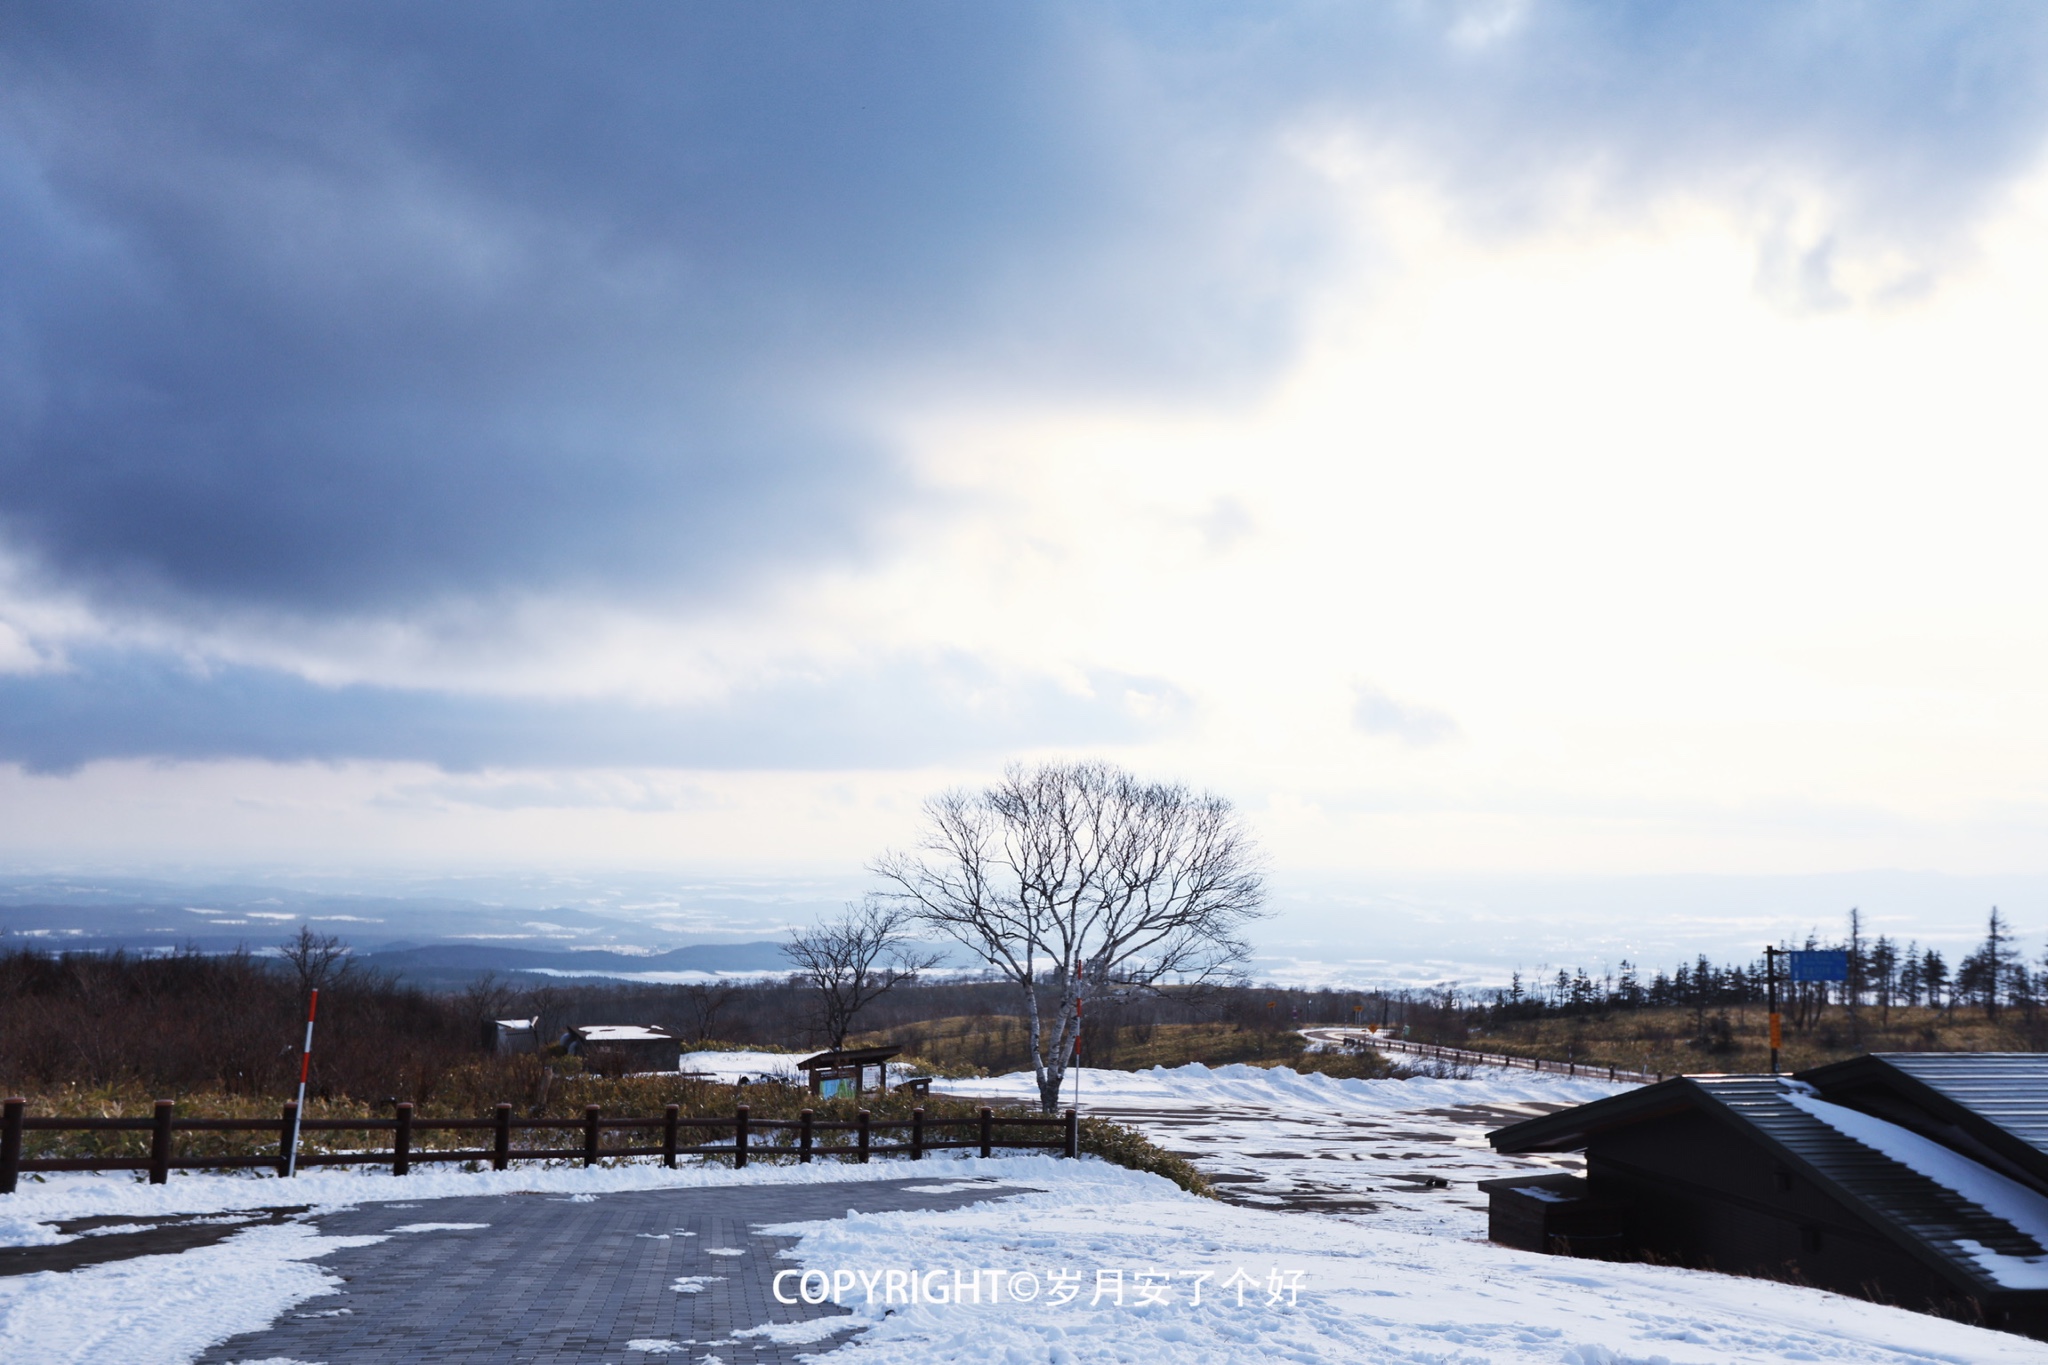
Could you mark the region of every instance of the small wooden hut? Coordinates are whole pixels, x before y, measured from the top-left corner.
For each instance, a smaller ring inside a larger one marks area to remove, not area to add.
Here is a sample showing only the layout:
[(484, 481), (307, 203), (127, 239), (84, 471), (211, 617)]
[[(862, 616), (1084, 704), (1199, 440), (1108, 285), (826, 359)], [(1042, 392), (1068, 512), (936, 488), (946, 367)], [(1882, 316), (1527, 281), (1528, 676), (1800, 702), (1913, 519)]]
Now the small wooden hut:
[(871, 1066), (874, 1071), (874, 1088), (877, 1093), (887, 1093), (887, 1063), (904, 1050), (893, 1045), (826, 1051), (798, 1061), (795, 1067), (808, 1073), (810, 1092), (823, 1098), (846, 1092), (857, 1096), (865, 1092), (865, 1074)]

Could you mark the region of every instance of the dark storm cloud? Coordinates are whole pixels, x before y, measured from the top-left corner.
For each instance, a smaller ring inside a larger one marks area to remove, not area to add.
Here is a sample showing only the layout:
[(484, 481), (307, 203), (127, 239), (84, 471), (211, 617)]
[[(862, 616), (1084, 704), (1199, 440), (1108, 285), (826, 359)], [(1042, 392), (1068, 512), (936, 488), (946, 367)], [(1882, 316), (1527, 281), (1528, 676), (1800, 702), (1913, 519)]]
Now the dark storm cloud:
[(85, 659), (69, 673), (0, 676), (0, 760), (42, 772), (65, 772), (95, 760), (140, 757), (179, 760), (251, 758), (285, 762), (359, 759), (427, 762), (457, 771), (493, 767), (635, 767), (707, 769), (892, 768), (994, 756), (1028, 746), (1120, 744), (1153, 738), (1184, 715), (1185, 699), (1162, 681), (1100, 672), (1081, 695), (1041, 679), (1000, 677), (970, 658), (896, 659), (850, 674), (776, 681), (713, 704), (665, 707), (609, 701), (540, 701), (367, 686), (323, 687), (274, 670), (234, 667), (197, 672), (171, 659), (127, 653)]
[(1031, 26), (932, 6), (856, 23), (857, 11), (651, 6), (568, 11), (509, 6), (193, 6), (98, 11), (66, 5), (25, 15), (7, 43), (9, 348), (15, 361), (1, 496), (15, 535), (61, 573), (116, 591), (153, 588), (316, 611), (397, 605), (425, 593), (736, 576), (763, 557), (842, 549), (878, 501), (898, 494), (892, 469), (834, 410), (866, 360), (939, 337), (945, 309), (1002, 240), (1025, 241), (1055, 201), (1087, 214), (1089, 157), (1052, 93), (1028, 85), (1046, 39)]
[(2032, 6), (1539, 5), (1487, 38), (1495, 6), (985, 6), (214, 4), (109, 6), (14, 4), (0, 46), (0, 526), (58, 581), (157, 604), (255, 603), (310, 614), (400, 609), (423, 598), (555, 587), (721, 593), (764, 564), (854, 551), (877, 514), (911, 494), (854, 414), (872, 397), (939, 380), (1152, 388), (1254, 379), (1285, 353), (1293, 311), (1328, 240), (1305, 189), (1267, 217), (1249, 206), (1274, 185), (1275, 130), (1323, 114), (1430, 152), (1446, 182), (1510, 215), (1557, 169), (1589, 168), (1622, 189), (1783, 161), (1835, 182), (1865, 213), (1916, 232), (1967, 213), (2039, 145), (2043, 11)]
[[(1405, 150), (1472, 219), (1505, 232), (1540, 219), (1561, 176), (1623, 206), (1676, 187), (1735, 195), (1786, 178), (1821, 190), (1836, 216), (1778, 251), (1808, 297), (1827, 299), (1830, 252), (1861, 241), (1937, 258), (2041, 151), (2048, 8), (1885, 4), (1216, 5), (216, 3), (111, 6), (17, 0), (0, 26), (0, 543), (52, 585), (160, 618), (251, 608), (305, 618), (378, 616), (557, 589), (610, 598), (728, 595), (776, 567), (859, 555), (918, 499), (875, 415), (935, 394), (1133, 393), (1193, 404), (1254, 386), (1283, 362), (1343, 221), (1281, 145), (1287, 129), (1340, 126)], [(419, 757), (452, 764), (795, 761), (900, 761), (955, 745), (1081, 741), (1106, 714), (1045, 694), (989, 721), (916, 727), (959, 669), (910, 666), (754, 697), (732, 713), (647, 714), (370, 689), (327, 690), (234, 668), (193, 676), (140, 656), (3, 684), (4, 756), (48, 768), (111, 756)]]

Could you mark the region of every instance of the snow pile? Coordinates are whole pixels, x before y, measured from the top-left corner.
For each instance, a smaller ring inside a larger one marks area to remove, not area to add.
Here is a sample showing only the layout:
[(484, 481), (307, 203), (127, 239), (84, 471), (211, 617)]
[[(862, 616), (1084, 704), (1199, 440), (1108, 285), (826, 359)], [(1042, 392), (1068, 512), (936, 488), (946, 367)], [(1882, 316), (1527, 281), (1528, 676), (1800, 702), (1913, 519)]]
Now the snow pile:
[[(801, 1238), (790, 1264), (829, 1277), (846, 1270), (860, 1278), (839, 1299), (867, 1330), (830, 1358), (855, 1365), (1108, 1360), (1153, 1363), (1267, 1360), (1354, 1365), (1359, 1361), (1709, 1365), (1807, 1360), (1903, 1365), (2041, 1361), (2040, 1343), (1795, 1286), (1672, 1268), (1553, 1258), (1448, 1238), (1368, 1231), (1353, 1224), (1224, 1205), (1183, 1195), (1161, 1179), (1097, 1163), (1068, 1163), (1056, 1189), (948, 1212), (864, 1214), (770, 1230)], [(887, 1271), (914, 1272), (950, 1300), (954, 1281), (1002, 1284), (996, 1302), (889, 1299)]]

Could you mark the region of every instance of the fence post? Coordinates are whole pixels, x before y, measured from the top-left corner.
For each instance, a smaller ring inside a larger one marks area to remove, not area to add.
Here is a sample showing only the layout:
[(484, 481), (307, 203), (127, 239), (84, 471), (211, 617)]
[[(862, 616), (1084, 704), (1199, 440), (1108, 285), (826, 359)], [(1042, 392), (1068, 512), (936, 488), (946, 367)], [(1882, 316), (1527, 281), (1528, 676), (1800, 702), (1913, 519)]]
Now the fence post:
[(278, 1159), (278, 1175), (282, 1178), (292, 1175), (291, 1149), (297, 1125), (298, 1106), (296, 1101), (286, 1101), (283, 1106)]
[(924, 1153), (924, 1111), (921, 1106), (913, 1108), (911, 1119), (911, 1144), (910, 1157), (913, 1161), (922, 1160)]
[(1079, 1138), (1078, 1115), (1076, 1110), (1070, 1109), (1065, 1112), (1065, 1143), (1063, 1155), (1067, 1158), (1079, 1158)]
[(157, 1100), (155, 1105), (149, 1173), (149, 1183), (160, 1185), (167, 1183), (172, 1150), (172, 1124), (175, 1105), (171, 1100)]
[(495, 1108), (494, 1148), (493, 1153), (493, 1170), (502, 1171), (508, 1169), (510, 1148), (510, 1125), (512, 1106), (508, 1103), (500, 1103)]
[(812, 1160), (814, 1112), (808, 1108), (801, 1111), (800, 1120), (800, 1164), (809, 1164)]
[(870, 1156), (870, 1112), (864, 1109), (857, 1112), (858, 1163), (867, 1164)]
[(675, 1168), (678, 1143), (678, 1133), (679, 1105), (672, 1103), (665, 1106), (663, 1151), (663, 1165), (671, 1169)]
[(21, 1097), (8, 1097), (4, 1103), (4, 1119), (0, 1119), (0, 1194), (11, 1194), (16, 1190), (21, 1153), (25, 1108), (25, 1099)]
[(396, 1107), (396, 1127), (394, 1137), (393, 1175), (401, 1178), (409, 1173), (409, 1155), (411, 1142), (414, 1107), (411, 1102), (401, 1102)]
[(734, 1169), (744, 1168), (747, 1163), (748, 1151), (750, 1106), (742, 1104), (737, 1106), (735, 1130)]
[(584, 1120), (584, 1167), (594, 1166), (598, 1160), (600, 1137), (600, 1106), (593, 1104), (586, 1106)]
[(992, 1156), (992, 1107), (982, 1106), (979, 1111), (980, 1127), (980, 1156), (986, 1159)]

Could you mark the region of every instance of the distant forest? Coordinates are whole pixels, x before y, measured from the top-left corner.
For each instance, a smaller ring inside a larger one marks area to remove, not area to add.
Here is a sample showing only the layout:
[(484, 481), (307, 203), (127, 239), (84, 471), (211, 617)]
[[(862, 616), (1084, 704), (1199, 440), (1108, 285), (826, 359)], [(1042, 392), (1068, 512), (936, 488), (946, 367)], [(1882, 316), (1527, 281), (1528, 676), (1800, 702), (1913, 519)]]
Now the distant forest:
[[(1871, 940), (1861, 933), (1860, 914), (1852, 910), (1849, 935), (1843, 940), (1824, 944), (1811, 934), (1803, 943), (1782, 945), (1787, 949), (1843, 951), (1848, 978), (1842, 983), (1788, 983), (1781, 962), (1778, 975), (1781, 1010), (1795, 1026), (1807, 1023), (1829, 1004), (1888, 1011), (1895, 1007), (1976, 1008), (1994, 1019), (2003, 1008), (2016, 1008), (2031, 1016), (2048, 998), (2048, 960), (2030, 965), (1998, 909), (1990, 911), (1983, 941), (1952, 968), (1939, 951), (1881, 936)], [(1596, 978), (1582, 970), (1560, 971), (1546, 980), (1525, 980), (1518, 971), (1508, 986), (1480, 995), (1489, 1015), (1502, 1020), (1605, 1011), (1682, 1007), (1696, 1010), (1765, 1003), (1769, 992), (1767, 961), (1761, 956), (1747, 963), (1715, 964), (1702, 955), (1693, 963), (1647, 977), (1629, 961)]]
[[(508, 980), (486, 973), (461, 990), (426, 990), (356, 963), (338, 941), (303, 938), (279, 954), (53, 953), (34, 946), (0, 950), (0, 1093), (46, 1092), (54, 1087), (150, 1087), (166, 1095), (202, 1090), (276, 1098), (294, 1083), (307, 992), (322, 990), (312, 1085), (320, 1096), (427, 1101), (460, 1070), (482, 1085), (490, 1068), (494, 1019), (538, 1017), (543, 1040), (581, 1023), (641, 1023), (666, 1027), (687, 1043), (797, 1051), (818, 1047), (822, 1022), (815, 994), (797, 978), (674, 985)], [(1519, 1020), (1580, 1019), (1623, 1011), (1684, 1009), (1706, 1034), (1710, 1014), (1766, 1000), (1765, 962), (1721, 965), (1702, 959), (1647, 976), (1630, 963), (1596, 977), (1582, 970), (1480, 990), (1454, 986), (1368, 991), (1243, 985), (1187, 994), (1114, 993), (1090, 1001), (1083, 1037), (1089, 1066), (1143, 1065), (1160, 1055), (1154, 1036), (1193, 1024), (1231, 1034), (1283, 1035), (1301, 1027), (1363, 1023), (1402, 1027), (1421, 1040), (1454, 1041)], [(1787, 945), (1845, 951), (1849, 980), (1840, 984), (1780, 984), (1781, 1007), (1793, 1029), (1810, 1028), (1830, 1006), (1889, 1013), (1893, 1008), (2019, 1012), (2029, 1022), (2048, 999), (2048, 965), (2027, 960), (1999, 912), (1992, 911), (1983, 942), (1952, 968), (1937, 950), (1862, 935), (1855, 914), (1844, 942)], [(861, 1011), (856, 1032), (901, 1043), (909, 1056), (940, 1044), (951, 1064), (998, 1071), (1026, 1064), (1014, 988), (982, 980), (925, 979), (900, 986)], [(1265, 1047), (1236, 1055), (1283, 1056), (1286, 1048)]]

